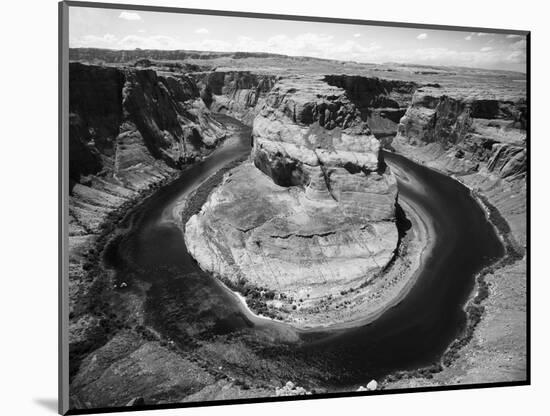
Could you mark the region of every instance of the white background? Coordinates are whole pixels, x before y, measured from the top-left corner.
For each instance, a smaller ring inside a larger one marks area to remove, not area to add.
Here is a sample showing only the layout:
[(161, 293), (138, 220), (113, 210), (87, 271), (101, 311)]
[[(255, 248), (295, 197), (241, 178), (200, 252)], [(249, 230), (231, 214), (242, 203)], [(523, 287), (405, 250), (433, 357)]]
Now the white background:
[[(2, 4), (1, 18), (0, 139), (1, 198), (0, 211), (1, 255), (1, 320), (0, 413), (8, 415), (50, 415), (55, 413), (57, 388), (57, 95), (57, 5), (55, 0), (13, 0)], [(550, 163), (550, 139), (545, 128), (548, 119), (549, 35), (548, 9), (543, 1), (502, 1), (461, 0), (452, 2), (411, 0), (372, 1), (340, 0), (334, 2), (283, 0), (268, 2), (240, 0), (225, 1), (221, 0), (158, 1), (134, 0), (142, 4), (347, 18), (532, 30), (532, 258), (532, 386), (522, 387), (443, 392), (266, 404), (255, 404), (206, 408), (151, 411), (146, 415), (207, 415), (242, 416), (283, 414), (341, 414), (346, 413), (378, 415), (409, 414), (436, 415), (492, 414), (500, 415), (539, 414), (547, 411), (550, 391), (548, 358), (549, 346), (547, 297), (550, 291), (545, 263), (549, 188), (546, 166)]]

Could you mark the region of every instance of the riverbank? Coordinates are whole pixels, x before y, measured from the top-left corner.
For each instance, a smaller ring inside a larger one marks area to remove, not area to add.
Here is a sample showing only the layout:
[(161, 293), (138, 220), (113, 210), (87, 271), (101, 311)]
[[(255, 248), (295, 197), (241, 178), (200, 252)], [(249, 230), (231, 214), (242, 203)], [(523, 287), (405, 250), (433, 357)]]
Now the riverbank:
[(113, 305), (115, 295), (112, 290), (114, 284), (112, 275), (104, 268), (103, 262), (104, 250), (112, 240), (117, 238), (117, 228), (132, 211), (134, 207), (156, 192), (160, 188), (174, 180), (181, 172), (172, 170), (165, 176), (132, 194), (110, 207), (95, 231), (85, 235), (80, 234), (71, 227), (69, 238), (69, 288), (70, 298), (69, 319), (70, 373), (71, 377), (77, 372), (81, 361), (87, 354), (104, 344), (115, 332), (125, 326), (125, 320)]
[[(69, 326), (70, 374), (71, 378), (75, 375), (83, 358), (88, 354), (107, 342), (117, 331), (141, 324), (140, 319), (131, 315), (125, 308), (119, 308), (128, 282), (118, 281), (111, 269), (105, 267), (104, 259), (109, 257), (109, 248), (114, 245), (132, 225), (130, 219), (135, 209), (139, 207), (160, 189), (175, 181), (190, 168), (208, 157), (204, 154), (188, 160), (186, 165), (178, 169), (170, 167), (162, 162), (149, 160), (139, 168), (134, 168), (131, 173), (132, 183), (125, 182), (126, 176), (107, 175), (105, 171), (102, 176), (91, 175), (80, 183), (73, 184), (70, 197), (69, 210)], [(225, 125), (223, 129), (225, 134), (218, 142), (218, 148), (238, 130), (233, 125)], [(135, 304), (136, 299), (125, 299), (131, 305)], [(208, 154), (216, 149), (212, 147)], [(135, 305), (130, 308), (136, 310)]]

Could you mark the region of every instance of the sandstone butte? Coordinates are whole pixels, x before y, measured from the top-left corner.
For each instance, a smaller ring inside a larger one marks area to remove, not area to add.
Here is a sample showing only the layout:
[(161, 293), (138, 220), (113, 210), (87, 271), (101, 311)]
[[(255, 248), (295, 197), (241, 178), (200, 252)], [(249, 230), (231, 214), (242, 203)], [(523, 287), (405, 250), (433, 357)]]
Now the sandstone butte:
[(276, 293), (274, 305), (280, 306), (298, 299), (314, 300), (338, 295), (376, 276), (391, 260), (398, 244), (395, 210), (397, 199), (397, 181), (381, 157), (380, 144), (361, 117), (360, 111), (342, 89), (315, 77), (280, 79), (266, 96), (253, 122), (253, 146), (250, 160), (227, 173), (200, 212), (189, 220), (185, 227), (185, 240), (189, 251), (202, 267), (233, 285), (250, 284)]

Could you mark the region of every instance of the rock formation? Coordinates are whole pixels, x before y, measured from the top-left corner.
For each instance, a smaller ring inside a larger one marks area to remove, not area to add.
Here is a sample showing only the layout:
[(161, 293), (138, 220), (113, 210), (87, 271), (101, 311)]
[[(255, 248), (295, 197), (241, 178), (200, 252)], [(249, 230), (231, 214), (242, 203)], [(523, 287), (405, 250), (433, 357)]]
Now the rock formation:
[(378, 138), (395, 134), (398, 125), (401, 118), (405, 113), (411, 101), (412, 96), (418, 85), (413, 82), (394, 80), (389, 80), (370, 77), (342, 75), (327, 75), (324, 80), (331, 85), (343, 88), (352, 102), (357, 106), (373, 134)]
[(518, 100), (514, 102), (467, 95), (463, 92), (452, 92), (436, 88), (422, 88), (415, 93), (411, 105), (400, 122), (394, 148), (405, 145), (424, 147), (423, 151), (429, 151), (435, 159), (445, 154), (445, 169), (450, 172), (463, 174), (476, 171), (484, 167), (504, 178), (519, 176), (526, 172), (526, 105), (524, 100)]
[[(148, 157), (163, 161), (167, 166), (177, 168), (182, 166), (190, 159), (205, 153), (205, 149), (213, 147), (224, 134), (222, 126), (210, 118), (199, 97), (199, 89), (192, 79), (184, 75), (158, 74), (152, 70), (123, 69), (83, 65), (78, 63), (70, 63), (70, 125), (71, 179), (80, 183), (80, 176), (98, 172), (105, 168), (112, 170), (120, 177), (122, 172), (137, 164), (136, 155), (142, 163), (147, 161), (140, 150), (136, 151), (136, 146), (143, 146)], [(109, 169), (109, 161), (115, 165)]]
[(526, 198), (516, 198), (517, 193), (525, 195), (527, 164), (526, 132), (527, 122), (527, 106), (522, 94), (496, 96), (469, 89), (451, 89), (426, 87), (418, 90), (414, 95), (411, 105), (400, 122), (397, 135), (392, 143), (393, 148), (400, 153), (446, 173), (455, 175), (464, 183), (478, 192), (503, 215), (521, 252), (526, 241)]
[(377, 384), (376, 380), (371, 380), (366, 386), (366, 387), (361, 385), (361, 386), (358, 387), (357, 392), (369, 391), (373, 391), (377, 389), (378, 387), (378, 382)]
[(341, 88), (331, 86), (319, 78), (291, 78), (280, 80), (268, 94), (254, 122), (252, 160), (229, 172), (198, 215), (193, 216), (186, 225), (185, 239), (188, 249), (202, 267), (234, 285), (250, 284), (277, 293), (273, 304), (284, 308), (299, 299), (315, 299), (337, 294), (372, 278), (389, 263), (397, 246), (398, 236), (395, 220), (395, 206), (397, 195), (396, 180), (381, 158), (379, 141), (372, 135), (360, 112)]
[(271, 89), (276, 81), (277, 77), (273, 75), (262, 75), (254, 74), (248, 71), (232, 71), (230, 72), (219, 71), (200, 73), (192, 74), (201, 90), (201, 97), (204, 103), (214, 112), (226, 113), (240, 120), (244, 123), (251, 125), (256, 115), (257, 110), (261, 107), (260, 102)]
[(70, 130), (69, 139), (71, 192), (70, 215), (74, 225), (72, 235), (90, 232), (97, 232), (97, 228), (104, 219), (109, 207), (117, 207), (139, 192), (168, 177), (179, 169), (208, 153), (225, 135), (224, 127), (212, 118), (199, 97), (199, 90), (193, 80), (185, 76), (160, 75), (151, 70), (122, 69), (70, 63)]
[(296, 386), (293, 382), (289, 381), (281, 388), (277, 387), (275, 393), (276, 398), (277, 397), (286, 396), (291, 396), (308, 395), (313, 394), (304, 388), (299, 386)]

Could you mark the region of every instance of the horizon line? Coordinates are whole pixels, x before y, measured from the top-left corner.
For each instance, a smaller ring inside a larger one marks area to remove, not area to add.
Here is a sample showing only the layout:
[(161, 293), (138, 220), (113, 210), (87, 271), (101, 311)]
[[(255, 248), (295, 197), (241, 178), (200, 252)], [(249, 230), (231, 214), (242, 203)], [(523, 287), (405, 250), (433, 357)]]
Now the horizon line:
[(301, 58), (312, 59), (322, 61), (326, 61), (346, 63), (351, 63), (359, 65), (388, 65), (392, 64), (406, 66), (411, 66), (445, 68), (456, 68), (488, 71), (514, 73), (527, 75), (527, 68), (523, 71), (517, 70), (484, 68), (480, 67), (476, 67), (429, 64), (398, 62), (392, 62), (392, 61), (380, 63), (370, 62), (361, 62), (349, 60), (345, 60), (330, 58), (323, 58), (305, 55), (295, 55), (281, 54), (272, 52), (256, 51), (222, 51), (206, 50), (184, 49), (154, 49), (146, 48), (120, 49), (100, 47), (73, 47), (69, 46), (69, 50), (95, 49), (95, 50), (119, 52), (128, 52), (141, 51), (148, 52), (152, 51), (169, 52), (192, 52), (218, 54), (225, 54), (227, 55), (240, 53), (241, 54), (264, 54), (274, 56), (292, 58)]

